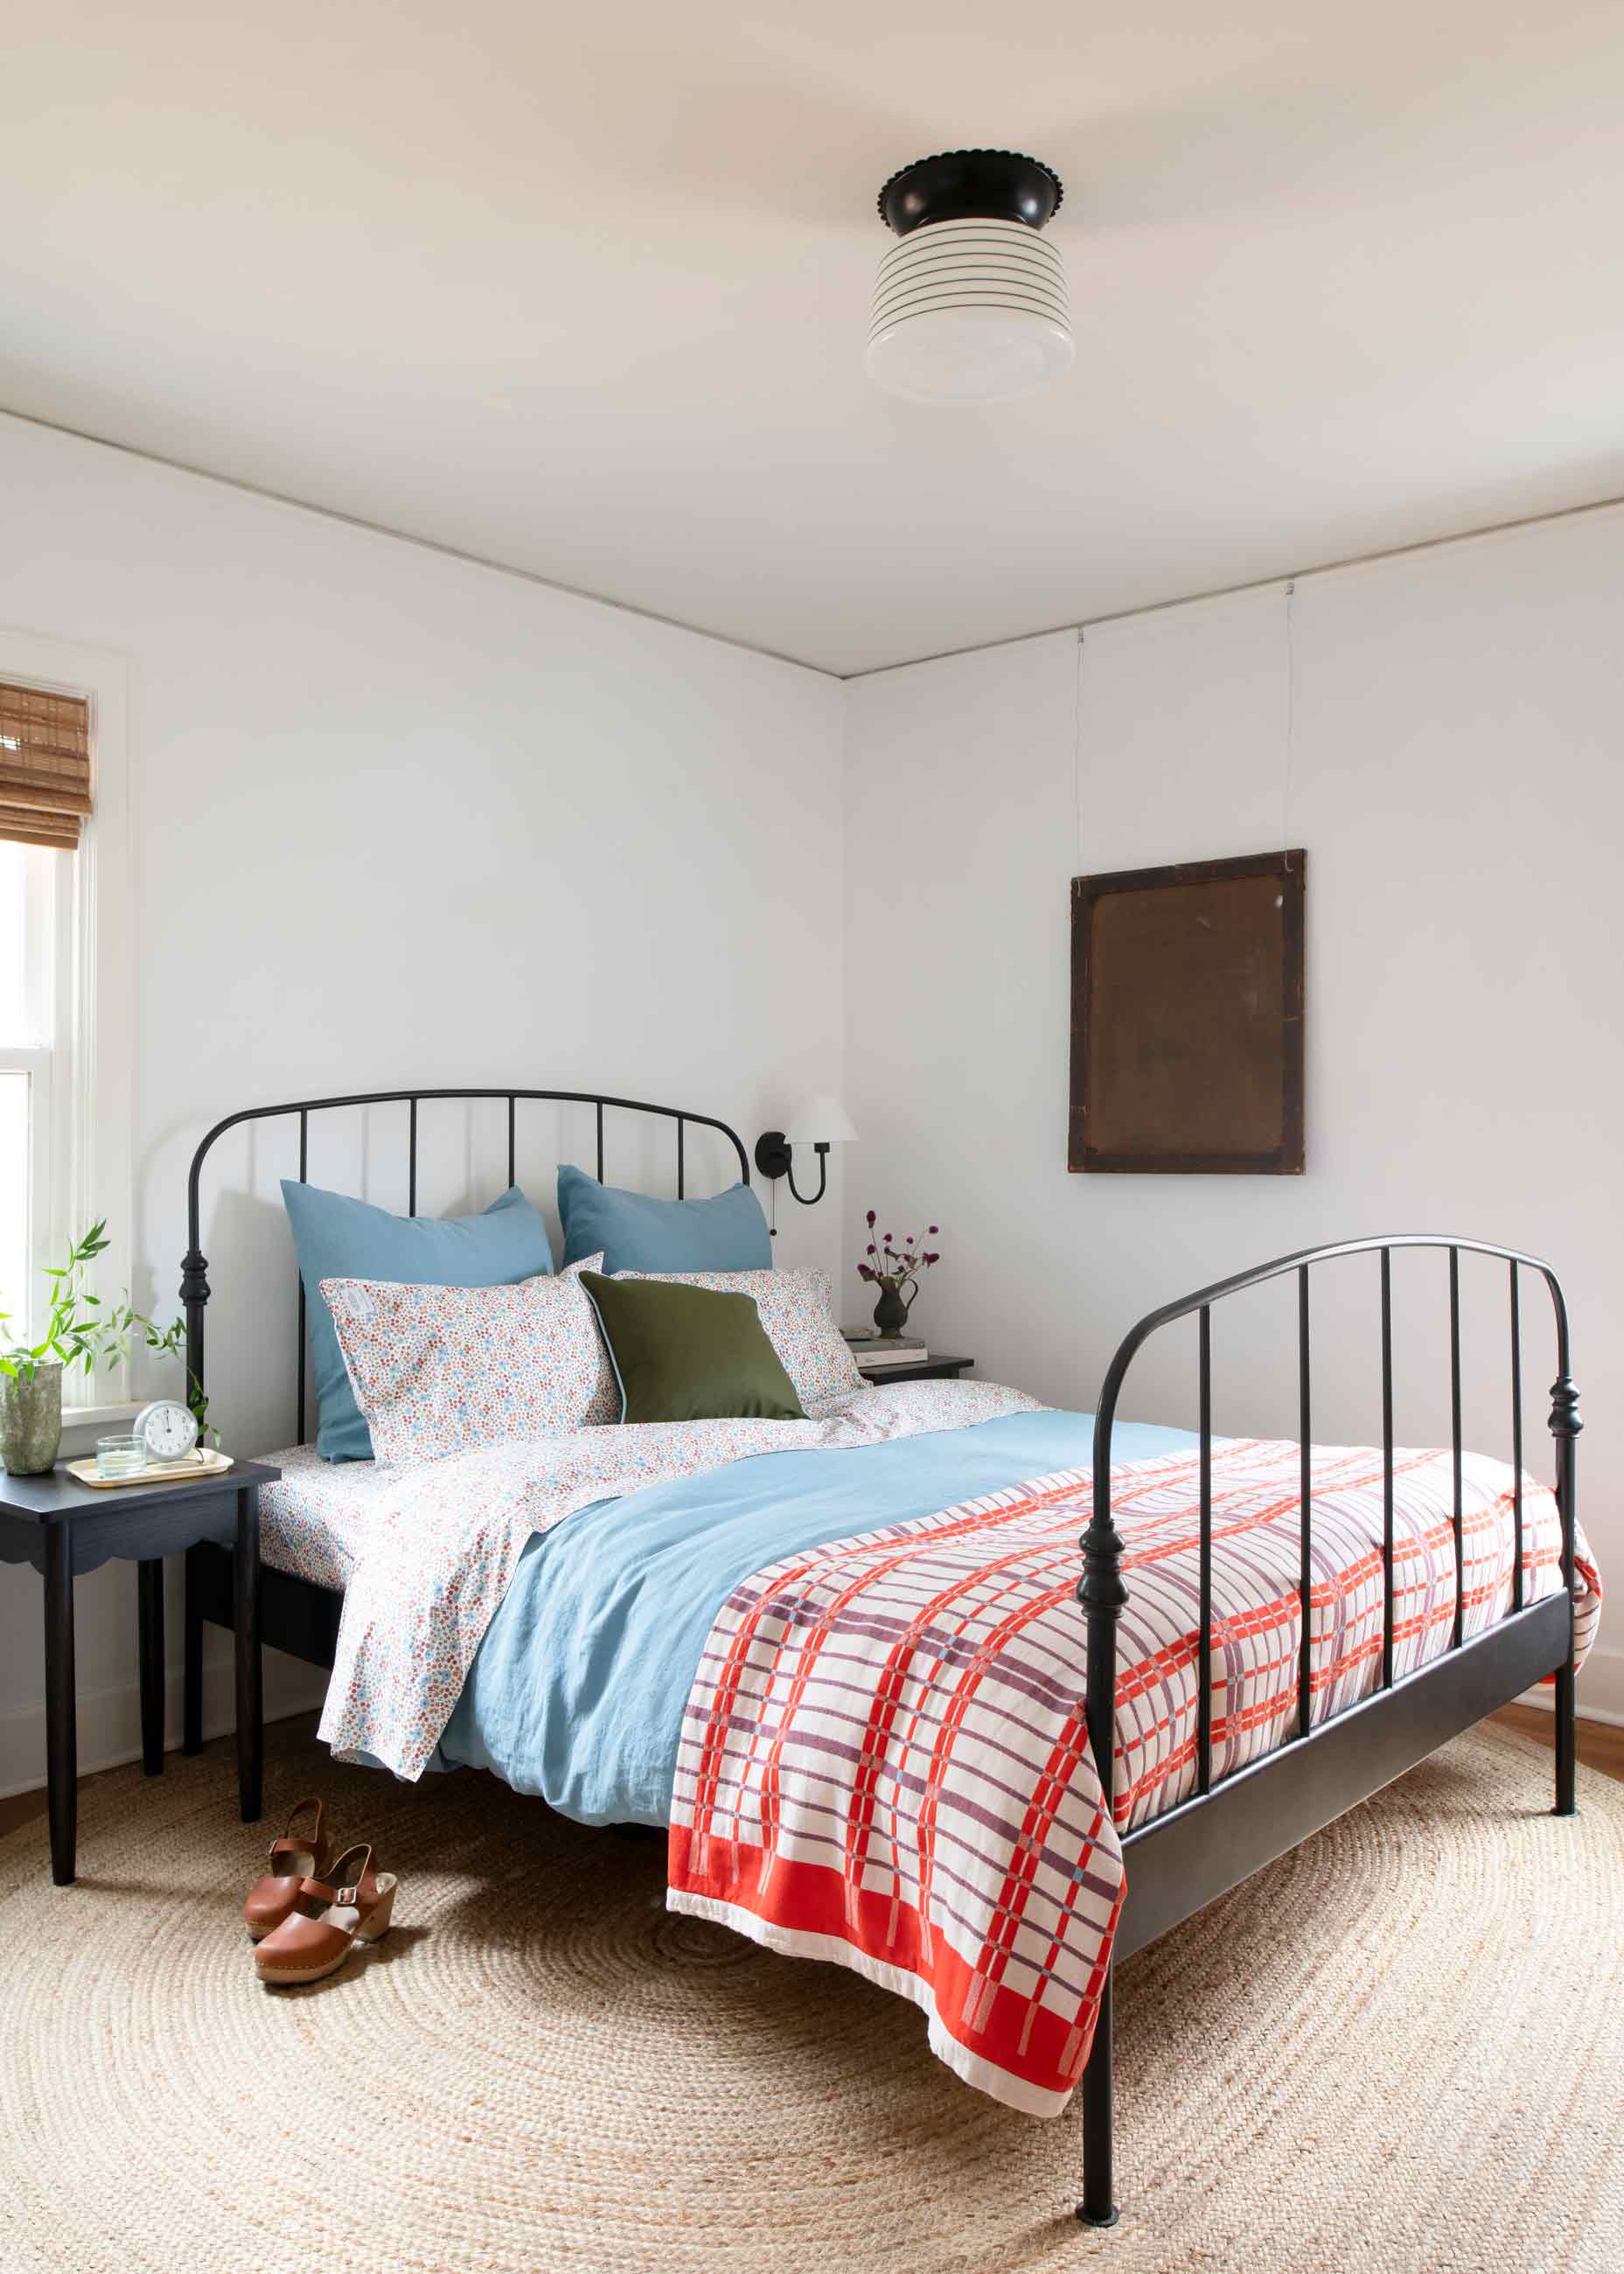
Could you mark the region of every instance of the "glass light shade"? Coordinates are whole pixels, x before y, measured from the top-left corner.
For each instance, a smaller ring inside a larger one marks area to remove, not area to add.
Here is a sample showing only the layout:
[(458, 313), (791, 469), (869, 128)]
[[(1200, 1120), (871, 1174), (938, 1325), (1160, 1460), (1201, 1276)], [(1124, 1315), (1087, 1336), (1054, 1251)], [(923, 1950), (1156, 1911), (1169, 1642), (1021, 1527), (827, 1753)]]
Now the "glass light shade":
[(857, 1133), (839, 1100), (829, 1093), (807, 1093), (793, 1103), (783, 1132), (792, 1144), (838, 1143), (856, 1141)]
[(871, 379), (887, 391), (913, 402), (971, 405), (1011, 401), (1041, 389), (1070, 366), (1075, 357), (1064, 264), (1054, 246), (1025, 222), (998, 219), (946, 220), (914, 229), (883, 256), (876, 281), (865, 365)]

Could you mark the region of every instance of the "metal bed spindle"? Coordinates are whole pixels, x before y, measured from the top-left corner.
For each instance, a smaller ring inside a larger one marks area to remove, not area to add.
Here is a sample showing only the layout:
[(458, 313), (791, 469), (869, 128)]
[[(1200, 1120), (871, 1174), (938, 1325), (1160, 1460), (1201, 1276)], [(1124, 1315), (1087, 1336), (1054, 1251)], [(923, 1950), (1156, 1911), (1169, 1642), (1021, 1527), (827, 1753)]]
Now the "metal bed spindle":
[[(297, 1390), (296, 1394), (297, 1441), (302, 1443), (305, 1441), (306, 1419), (306, 1297), (303, 1276), (295, 1265), (297, 1284)], [(299, 1141), (297, 1181), (302, 1185), (308, 1181), (308, 1111), (301, 1110), (298, 1116)]]
[(1211, 1427), (1211, 1306), (1203, 1306), (1199, 1314), (1199, 1630), (1197, 1641), (1198, 1703), (1198, 1792), (1204, 1796), (1211, 1790), (1213, 1649), (1212, 1625), (1212, 1447)]
[(1520, 1296), (1518, 1263), (1514, 1260), (1509, 1264), (1509, 1306), (1511, 1352), (1514, 1543), (1514, 1560), (1512, 1609), (1520, 1612), (1524, 1606), (1522, 1371), (1520, 1337)]
[(1462, 1492), (1462, 1435), (1460, 1336), (1459, 1250), (1452, 1246), (1449, 1249), (1449, 1314), (1450, 1324), (1453, 1521), (1455, 1588), (1451, 1646), (1458, 1650), (1464, 1637), (1464, 1568)]
[(1299, 1638), (1297, 1680), (1297, 1718), (1299, 1739), (1308, 1736), (1312, 1724), (1312, 1408), (1309, 1275), (1306, 1264), (1298, 1271), (1299, 1468), (1300, 1473)]
[(1570, 1643), (1565, 1663), (1555, 1670), (1555, 1691), (1557, 1814), (1569, 1816), (1575, 1813), (1576, 1774), (1575, 1678), (1571, 1638), (1575, 1548), (1576, 1438), (1583, 1426), (1578, 1414), (1578, 1393), (1568, 1369), (1567, 1336), (1562, 1335), (1559, 1376), (1551, 1391), (1553, 1403), (1549, 1426), (1556, 1444), (1556, 1496), (1562, 1520), (1561, 1569), (1569, 1615)]
[(1395, 1595), (1394, 1592), (1395, 1547), (1394, 1391), (1392, 1351), (1391, 1253), (1385, 1246), (1380, 1254), (1383, 1481), (1383, 1611), (1382, 1688), (1392, 1689), (1394, 1675)]

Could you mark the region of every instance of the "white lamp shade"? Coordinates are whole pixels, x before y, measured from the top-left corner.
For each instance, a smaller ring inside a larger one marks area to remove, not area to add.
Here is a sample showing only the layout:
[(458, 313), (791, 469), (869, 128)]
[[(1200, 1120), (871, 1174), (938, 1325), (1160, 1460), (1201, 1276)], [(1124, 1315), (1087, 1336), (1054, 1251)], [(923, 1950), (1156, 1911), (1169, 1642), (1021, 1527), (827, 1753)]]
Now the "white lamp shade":
[(929, 222), (908, 232), (883, 259), (876, 281), (864, 366), (873, 380), (887, 391), (913, 402), (970, 405), (1006, 402), (1038, 391), (1069, 367), (1075, 355), (1064, 262), (1055, 246), (1024, 222), (993, 217)]
[(830, 1093), (804, 1093), (793, 1105), (783, 1133), (792, 1144), (838, 1143), (856, 1141), (857, 1133), (839, 1100)]

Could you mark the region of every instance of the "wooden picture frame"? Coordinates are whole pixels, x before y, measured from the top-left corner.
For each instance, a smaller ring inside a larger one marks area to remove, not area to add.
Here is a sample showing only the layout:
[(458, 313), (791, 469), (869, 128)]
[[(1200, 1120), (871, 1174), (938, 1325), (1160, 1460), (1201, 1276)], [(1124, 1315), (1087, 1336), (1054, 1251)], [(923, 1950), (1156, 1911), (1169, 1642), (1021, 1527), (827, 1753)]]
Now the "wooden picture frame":
[(1298, 1175), (1304, 1171), (1304, 947), (1306, 853), (1296, 850), (1073, 878), (1071, 894), (1071, 1035), (1068, 1167), (1071, 1172)]

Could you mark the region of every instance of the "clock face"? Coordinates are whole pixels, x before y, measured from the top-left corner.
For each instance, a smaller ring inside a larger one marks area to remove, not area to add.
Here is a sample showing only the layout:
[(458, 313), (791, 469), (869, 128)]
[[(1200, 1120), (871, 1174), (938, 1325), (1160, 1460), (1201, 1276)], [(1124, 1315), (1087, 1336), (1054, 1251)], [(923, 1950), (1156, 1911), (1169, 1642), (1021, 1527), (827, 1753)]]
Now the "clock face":
[(198, 1440), (197, 1421), (187, 1407), (175, 1401), (159, 1400), (148, 1405), (138, 1419), (134, 1433), (146, 1445), (149, 1457), (156, 1461), (176, 1461), (190, 1454)]

